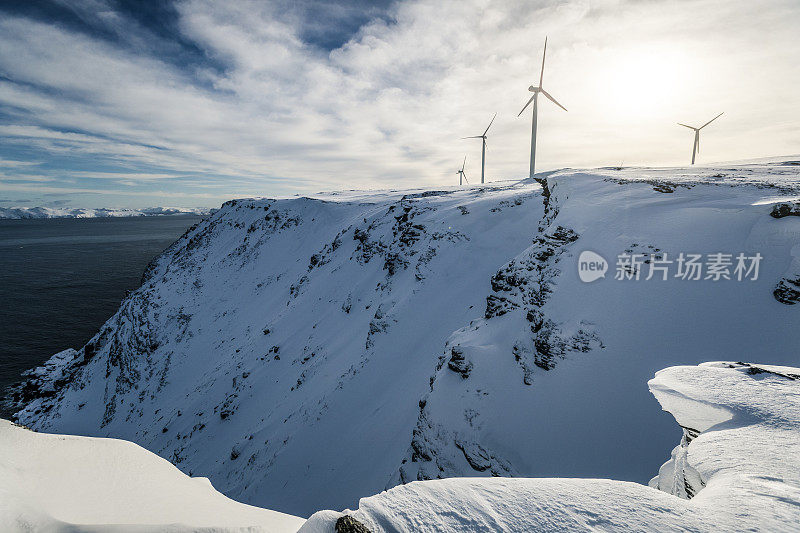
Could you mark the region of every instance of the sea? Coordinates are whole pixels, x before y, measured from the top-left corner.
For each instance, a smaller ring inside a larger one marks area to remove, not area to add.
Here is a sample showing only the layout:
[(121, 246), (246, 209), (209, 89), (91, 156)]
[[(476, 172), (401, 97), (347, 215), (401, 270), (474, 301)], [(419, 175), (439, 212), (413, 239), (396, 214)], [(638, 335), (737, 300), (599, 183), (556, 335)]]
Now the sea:
[(115, 312), (127, 291), (139, 287), (143, 273), (148, 263), (203, 217), (193, 215), (72, 219), (0, 220), (0, 391), (19, 380), (21, 372), (39, 365), (55, 353), (68, 348), (81, 348)]

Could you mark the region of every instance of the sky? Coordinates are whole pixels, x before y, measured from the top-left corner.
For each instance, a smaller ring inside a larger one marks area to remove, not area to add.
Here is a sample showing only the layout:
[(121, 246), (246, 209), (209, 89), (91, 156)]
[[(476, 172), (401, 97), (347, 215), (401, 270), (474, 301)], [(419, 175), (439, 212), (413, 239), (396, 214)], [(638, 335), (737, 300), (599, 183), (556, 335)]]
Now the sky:
[(688, 165), (694, 134), (675, 123), (702, 124), (722, 111), (726, 113), (701, 133), (700, 163), (800, 154), (800, 3), (795, 0), (600, 0), (596, 1), (508, 0), (307, 1), (119, 0), (0, 1), (0, 207), (33, 205), (86, 207), (217, 206), (228, 198), (289, 195), (341, 189), (429, 187), (458, 184), (458, 168), (466, 155), (466, 176), (474, 183), (480, 176), (480, 140), (460, 138), (482, 133), (494, 113), (498, 116), (488, 136), (487, 181), (527, 177), (531, 111), (517, 117), (538, 79), (543, 42), (549, 37), (543, 87), (568, 109), (567, 113), (545, 100), (540, 101), (537, 170), (626, 165)]

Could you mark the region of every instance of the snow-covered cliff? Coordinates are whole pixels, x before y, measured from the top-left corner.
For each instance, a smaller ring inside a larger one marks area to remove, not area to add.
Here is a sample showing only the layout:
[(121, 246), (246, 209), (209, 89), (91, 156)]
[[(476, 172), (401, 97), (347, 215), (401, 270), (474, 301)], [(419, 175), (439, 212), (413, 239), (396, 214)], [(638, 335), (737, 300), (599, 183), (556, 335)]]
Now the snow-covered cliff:
[(593, 531), (636, 532), (796, 531), (800, 513), (800, 369), (730, 362), (667, 368), (649, 382), (651, 392), (684, 430), (684, 438), (649, 486), (605, 479), (523, 478), (457, 478), (412, 482), (360, 500), (357, 511), (318, 511), (304, 524), (302, 519), (236, 503), (215, 492), (206, 479), (189, 479), (167, 462), (131, 443), (118, 440), (39, 434), (0, 420), (0, 528), (4, 531), (181, 531), (210, 530), (224, 532), (245, 531), (321, 533), (448, 532), (502, 531), (507, 532)]
[[(224, 495), (304, 517), (319, 509), (352, 507), (358, 499), (404, 482), (450, 476), (583, 476), (645, 481), (677, 437), (671, 416), (653, 417), (654, 403), (643, 383), (662, 367), (714, 359), (737, 360), (767, 359), (774, 364), (798, 365), (800, 277), (800, 217), (794, 216), (800, 191), (797, 165), (775, 163), (724, 168), (559, 171), (537, 181), (504, 182), (462, 189), (335, 193), (291, 200), (235, 200), (187, 233), (150, 266), (143, 284), (85, 347), (57, 354), (11, 394), (17, 420), (38, 430), (125, 438), (167, 458), (187, 474), (207, 476)], [(675, 278), (680, 254), (732, 254), (729, 280)], [(588, 250), (608, 260), (606, 277), (587, 284), (579, 280), (577, 259)], [(761, 256), (757, 279), (735, 279), (736, 255)], [(620, 267), (627, 279), (614, 279), (619, 255), (641, 258)], [(675, 260), (665, 280), (659, 271), (647, 281), (651, 267)]]
[(558, 479), (465, 478), (410, 483), (360, 501), (357, 511), (321, 511), (312, 516), (301, 529), (301, 533), (330, 533), (338, 520), (355, 520), (374, 533), (393, 531), (446, 532), (500, 531), (509, 532), (593, 531), (636, 532), (646, 531), (681, 532), (755, 531), (774, 532), (796, 532), (800, 519), (800, 368), (725, 362), (667, 368), (649, 382), (650, 389), (665, 410), (670, 412), (685, 431), (682, 441), (651, 484), (662, 491), (633, 483), (600, 479)]

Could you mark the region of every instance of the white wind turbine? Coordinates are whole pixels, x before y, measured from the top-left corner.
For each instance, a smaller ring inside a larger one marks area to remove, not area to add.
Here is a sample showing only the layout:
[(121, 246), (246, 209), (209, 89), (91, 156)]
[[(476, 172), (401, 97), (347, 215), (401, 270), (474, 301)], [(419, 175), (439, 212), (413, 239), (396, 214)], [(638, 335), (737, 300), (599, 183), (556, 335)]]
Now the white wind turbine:
[(487, 137), (487, 133), (493, 122), (496, 117), (496, 112), (483, 134), (478, 136), (465, 137), (461, 139), (482, 138), (482, 150), (481, 173), (481, 183), (484, 184), (485, 161), (486, 141)]
[(546, 97), (565, 111), (568, 110), (555, 100), (548, 92), (544, 90), (542, 85), (546, 51), (547, 37), (546, 37), (544, 46), (542, 64), (539, 85), (538, 87), (531, 85), (528, 90), (534, 93), (518, 115), (518, 118), (533, 101), (533, 110), (530, 159), (530, 165), (529, 176), (533, 179), (535, 171), (535, 158), (536, 144), (537, 122), (537, 110), (538, 94), (541, 93)]
[(721, 116), (724, 112), (718, 115), (703, 125), (698, 128), (687, 125), (686, 124), (678, 123), (678, 125), (694, 130), (695, 134), (692, 152), (692, 157), (691, 164), (694, 165), (695, 163), (696, 154), (699, 152), (699, 134), (701, 129), (702, 129)]
[(466, 177), (465, 171), (464, 171), (466, 159), (466, 155), (465, 157), (461, 169), (456, 173), (459, 174), (459, 185), (462, 185), (462, 180), (467, 182), (467, 184), (469, 183)]

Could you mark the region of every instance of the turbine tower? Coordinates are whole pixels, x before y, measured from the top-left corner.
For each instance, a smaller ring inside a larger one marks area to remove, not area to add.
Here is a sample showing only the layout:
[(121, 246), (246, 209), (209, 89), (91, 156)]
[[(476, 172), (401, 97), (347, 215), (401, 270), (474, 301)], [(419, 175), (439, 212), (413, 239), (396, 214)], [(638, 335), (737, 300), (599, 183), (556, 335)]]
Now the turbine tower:
[(518, 118), (533, 101), (533, 109), (532, 126), (531, 143), (530, 164), (529, 177), (533, 179), (535, 172), (535, 160), (536, 144), (538, 100), (539, 92), (547, 98), (560, 107), (565, 111), (568, 110), (555, 100), (548, 92), (544, 90), (542, 85), (546, 51), (547, 37), (546, 37), (544, 45), (542, 64), (539, 83), (538, 87), (531, 85), (528, 90), (534, 93), (518, 115)]
[(694, 138), (691, 163), (693, 166), (695, 163), (696, 155), (699, 151), (699, 138), (700, 130), (702, 129), (721, 116), (724, 112), (718, 115), (703, 125), (698, 128), (687, 125), (686, 124), (678, 123), (678, 125), (694, 130), (695, 134)]
[(465, 171), (464, 171), (466, 159), (465, 155), (464, 161), (462, 165), (462, 167), (458, 172), (457, 170), (457, 174), (459, 174), (459, 185), (462, 185), (462, 180), (467, 182), (467, 184), (469, 183), (466, 177)]
[(486, 129), (482, 135), (461, 138), (464, 139), (478, 138), (482, 139), (482, 151), (481, 174), (481, 183), (484, 184), (485, 161), (486, 141), (487, 137), (487, 133), (493, 122), (496, 117), (496, 112)]

